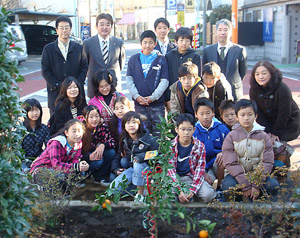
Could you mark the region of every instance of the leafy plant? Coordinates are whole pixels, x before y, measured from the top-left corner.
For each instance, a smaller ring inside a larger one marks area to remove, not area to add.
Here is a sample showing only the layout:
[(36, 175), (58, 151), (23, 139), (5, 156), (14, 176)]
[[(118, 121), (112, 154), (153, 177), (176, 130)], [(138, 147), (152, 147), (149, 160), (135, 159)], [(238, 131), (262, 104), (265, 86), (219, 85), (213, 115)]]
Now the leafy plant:
[(19, 119), (23, 116), (19, 99), (19, 95), (16, 91), (18, 88), (17, 83), (23, 81), (23, 77), (18, 72), (16, 62), (10, 62), (6, 57), (6, 52), (15, 48), (10, 46), (15, 42), (11, 34), (7, 32), (6, 27), (8, 26), (7, 17), (10, 14), (4, 8), (0, 8), (0, 99), (1, 103), (0, 112), (0, 196), (0, 237), (24, 237), (26, 233), (30, 228), (28, 221), (32, 204), (32, 200), (35, 194), (26, 177), (21, 171), (21, 162), (24, 158), (21, 148), (21, 142), (22, 138), (25, 133), (25, 129)]
[[(161, 123), (157, 127), (160, 131), (160, 137), (157, 141), (159, 145), (158, 153), (154, 158), (150, 160), (150, 169), (144, 172), (146, 179), (146, 183), (145, 188), (148, 192), (145, 203), (145, 206), (142, 206), (142, 210), (144, 217), (143, 224), (145, 229), (148, 229), (150, 237), (158, 237), (158, 231), (157, 220), (159, 219), (170, 224), (171, 222), (171, 218), (180, 218), (186, 220), (186, 231), (188, 234), (191, 230), (195, 231), (196, 227), (207, 230), (211, 233), (217, 223), (212, 223), (208, 220), (196, 220), (192, 217), (192, 213), (190, 213), (177, 201), (176, 197), (180, 192), (178, 188), (179, 183), (174, 183), (168, 173), (168, 169), (172, 168), (168, 160), (174, 156), (171, 149), (171, 139), (175, 137), (171, 132), (174, 128), (172, 121), (173, 118), (171, 114), (168, 114), (167, 119), (160, 117)], [(96, 200), (100, 204), (93, 208), (96, 210), (103, 210), (103, 204), (107, 198), (117, 204), (122, 197), (129, 196), (133, 196), (131, 192), (126, 191), (127, 183), (125, 176), (121, 185), (121, 189), (116, 190), (113, 182), (110, 188), (103, 193), (98, 195)], [(184, 184), (180, 184), (180, 187), (184, 190), (190, 189)], [(108, 211), (111, 212), (111, 206), (109, 206)]]
[(231, 18), (231, 5), (223, 4), (225, 5), (220, 5), (212, 10), (212, 12), (209, 17), (208, 21), (213, 25), (216, 24), (217, 21), (221, 19), (226, 19), (230, 20)]

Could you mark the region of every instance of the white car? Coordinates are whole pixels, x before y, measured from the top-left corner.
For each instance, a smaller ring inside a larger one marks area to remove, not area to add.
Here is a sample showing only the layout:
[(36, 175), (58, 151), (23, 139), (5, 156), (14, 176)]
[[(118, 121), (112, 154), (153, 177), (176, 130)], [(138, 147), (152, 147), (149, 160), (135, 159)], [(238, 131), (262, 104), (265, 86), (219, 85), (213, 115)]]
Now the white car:
[(6, 28), (7, 31), (11, 33), (14, 39), (17, 40), (11, 47), (15, 47), (20, 48), (23, 50), (21, 51), (15, 50), (7, 51), (6, 56), (10, 61), (17, 60), (19, 65), (21, 62), (25, 62), (28, 58), (26, 43), (24, 35), (20, 26), (16, 26), (10, 25)]

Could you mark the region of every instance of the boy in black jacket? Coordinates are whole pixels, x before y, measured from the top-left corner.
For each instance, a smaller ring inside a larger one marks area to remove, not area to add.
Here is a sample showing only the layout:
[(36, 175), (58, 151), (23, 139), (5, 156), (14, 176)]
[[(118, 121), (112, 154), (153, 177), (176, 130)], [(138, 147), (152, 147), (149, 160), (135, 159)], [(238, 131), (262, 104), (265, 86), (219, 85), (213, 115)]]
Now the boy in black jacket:
[[(169, 75), (169, 86), (170, 86), (178, 80), (178, 70), (180, 66), (184, 63), (188, 61), (191, 61), (198, 66), (198, 75), (201, 75), (201, 63), (200, 56), (195, 50), (191, 48), (191, 46), (193, 39), (193, 34), (192, 30), (186, 27), (181, 27), (176, 31), (175, 36), (175, 41), (177, 45), (177, 47), (166, 54), (166, 58), (168, 63)], [(169, 87), (166, 91), (165, 95), (165, 99), (167, 103), (169, 111), (170, 109), (170, 94)]]

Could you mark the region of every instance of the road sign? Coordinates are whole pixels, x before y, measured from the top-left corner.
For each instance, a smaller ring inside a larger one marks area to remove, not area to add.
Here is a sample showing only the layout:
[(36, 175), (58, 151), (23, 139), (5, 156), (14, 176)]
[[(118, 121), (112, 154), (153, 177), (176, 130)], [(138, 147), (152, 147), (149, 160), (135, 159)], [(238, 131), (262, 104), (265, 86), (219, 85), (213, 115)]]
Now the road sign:
[(167, 0), (167, 10), (177, 10), (177, 0)]

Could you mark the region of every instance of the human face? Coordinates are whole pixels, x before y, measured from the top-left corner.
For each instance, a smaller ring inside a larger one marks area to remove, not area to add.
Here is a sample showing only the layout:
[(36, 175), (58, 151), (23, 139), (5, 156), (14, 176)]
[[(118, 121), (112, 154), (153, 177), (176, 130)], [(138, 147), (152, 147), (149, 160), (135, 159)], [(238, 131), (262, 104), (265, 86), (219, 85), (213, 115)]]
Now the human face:
[(190, 39), (186, 38), (180, 37), (176, 43), (177, 43), (178, 51), (181, 54), (185, 53), (190, 47), (191, 46), (191, 42)]
[(214, 114), (211, 108), (207, 106), (200, 106), (197, 111), (195, 115), (196, 117), (200, 122), (203, 127), (208, 128), (209, 128), (212, 122), (212, 118), (214, 117)]
[(221, 23), (220, 25), (219, 23), (216, 33), (217, 41), (223, 46), (225, 46), (229, 40), (231, 36), (231, 32), (229, 27), (225, 24)]
[(101, 19), (98, 21), (97, 28), (98, 34), (104, 39), (105, 39), (110, 35), (112, 28), (111, 22), (109, 20), (105, 19)]
[(180, 144), (183, 146), (187, 146), (191, 144), (193, 134), (195, 130), (194, 124), (193, 126), (189, 121), (183, 121), (179, 126), (175, 128), (175, 130), (178, 135)]
[(58, 35), (58, 39), (63, 42), (67, 42), (69, 39), (71, 32), (71, 28), (68, 22), (59, 22), (56, 31)]
[(104, 96), (106, 96), (110, 93), (111, 89), (111, 85), (105, 80), (101, 80), (99, 83), (99, 85), (98, 89), (100, 93)]
[(129, 107), (121, 102), (117, 102), (115, 105), (114, 110), (115, 114), (118, 118), (122, 119), (125, 113), (129, 111)]
[(135, 118), (131, 118), (130, 120), (125, 123), (125, 129), (128, 134), (132, 137), (136, 136), (138, 130), (140, 125), (140, 121), (139, 120)]
[(188, 76), (180, 77), (179, 79), (183, 87), (186, 91), (189, 91), (195, 83), (196, 79), (196, 77), (192, 75), (186, 75)]
[(206, 73), (204, 73), (202, 77), (203, 79), (204, 84), (208, 87), (206, 88), (210, 88), (213, 87), (216, 83), (218, 79), (214, 76)]
[(83, 136), (83, 129), (81, 124), (79, 123), (75, 123), (67, 130), (65, 130), (65, 134), (67, 138), (67, 140), (70, 145), (70, 146), (74, 146), (75, 143), (79, 143), (81, 140)]
[(255, 122), (256, 116), (252, 107), (246, 107), (248, 108), (243, 108), (238, 111), (237, 115), (238, 121), (243, 128), (248, 132), (252, 131), (254, 120)]
[(95, 128), (99, 125), (101, 118), (97, 110), (93, 110), (88, 114), (87, 123), (87, 128), (89, 128), (91, 130)]
[(230, 126), (231, 127), (235, 124), (237, 123), (237, 118), (235, 112), (236, 111), (232, 108), (229, 108), (224, 110), (222, 116), (221, 116), (226, 125)]
[(267, 68), (263, 66), (259, 66), (259, 68), (258, 66), (255, 72), (255, 79), (257, 83), (261, 86), (266, 87), (270, 81), (271, 77), (271, 74)]
[(40, 118), (41, 112), (39, 108), (35, 106), (33, 106), (29, 112), (28, 110), (28, 119), (32, 121), (36, 121)]
[(167, 25), (161, 22), (157, 25), (157, 26), (155, 30), (155, 31), (157, 35), (158, 39), (164, 42), (166, 40), (170, 29), (167, 26)]
[(147, 55), (151, 54), (154, 49), (155, 45), (155, 44), (154, 40), (150, 37), (145, 37), (147, 38), (144, 38), (140, 44), (141, 44), (143, 54)]
[(66, 92), (67, 96), (71, 101), (75, 101), (76, 98), (79, 94), (79, 89), (76, 83), (73, 81), (68, 87)]

